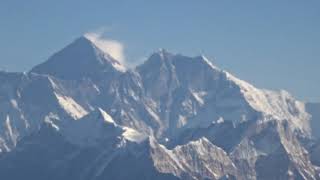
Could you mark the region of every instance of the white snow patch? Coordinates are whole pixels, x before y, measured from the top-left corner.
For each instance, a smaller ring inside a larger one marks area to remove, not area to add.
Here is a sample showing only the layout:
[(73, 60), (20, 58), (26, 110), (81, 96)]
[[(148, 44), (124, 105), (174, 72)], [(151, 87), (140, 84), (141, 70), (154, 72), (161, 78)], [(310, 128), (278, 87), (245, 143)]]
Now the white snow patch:
[(220, 124), (224, 122), (224, 121), (223, 117), (221, 117), (217, 120), (217, 124)]
[(17, 136), (18, 135), (14, 133), (13, 130), (11, 123), (11, 121), (9, 115), (7, 115), (5, 123), (6, 131), (7, 129), (6, 133), (9, 138), (10, 138), (14, 145), (16, 145)]
[(84, 108), (74, 101), (71, 97), (60, 95), (56, 93), (54, 93), (56, 97), (57, 98), (59, 103), (62, 107), (69, 115), (75, 119), (79, 119), (88, 114), (88, 113)]
[(178, 128), (180, 128), (186, 125), (187, 123), (187, 118), (185, 116), (179, 115), (178, 122), (178, 126), (177, 124)]
[(225, 72), (228, 79), (235, 83), (239, 86), (244, 97), (251, 107), (255, 110), (261, 112), (266, 116), (273, 117), (265, 119), (289, 120), (293, 124), (296, 129), (300, 129), (304, 132), (310, 132), (310, 129), (308, 121), (311, 117), (306, 113), (304, 103), (300, 102), (296, 100), (287, 92), (283, 90), (279, 92), (275, 91), (265, 90), (259, 89), (248, 83), (235, 77), (231, 73)]
[(192, 94), (196, 100), (197, 100), (200, 105), (204, 105), (205, 101), (204, 100), (204, 96), (208, 95), (207, 94), (207, 92), (203, 91), (195, 92), (197, 91), (192, 91)]
[(212, 68), (216, 70), (219, 70), (219, 68), (214, 65), (213, 64), (208, 58), (203, 55), (201, 55), (202, 59)]
[[(49, 124), (52, 126), (50, 127), (53, 127), (56, 131), (60, 131), (60, 128), (52, 121), (52, 117), (49, 117), (52, 115), (47, 115), (49, 116), (46, 116), (44, 121)], [(54, 114), (53, 117), (55, 117)]]
[(143, 141), (147, 138), (147, 136), (143, 134), (138, 132), (135, 130), (131, 128), (125, 127), (122, 128), (125, 130), (122, 135), (125, 138), (130, 141), (139, 143)]
[(99, 88), (96, 84), (93, 84), (93, 88), (98, 92), (99, 95), (101, 92)]
[(160, 120), (159, 116), (150, 108), (147, 106), (146, 105), (146, 109), (148, 112), (152, 117), (154, 119), (159, 122)]
[(16, 100), (12, 99), (11, 98), (10, 102), (14, 108), (19, 109), (18, 106), (18, 104)]
[(110, 115), (100, 108), (98, 108), (98, 109), (102, 115), (105, 122), (111, 123), (114, 124), (115, 123), (113, 119)]

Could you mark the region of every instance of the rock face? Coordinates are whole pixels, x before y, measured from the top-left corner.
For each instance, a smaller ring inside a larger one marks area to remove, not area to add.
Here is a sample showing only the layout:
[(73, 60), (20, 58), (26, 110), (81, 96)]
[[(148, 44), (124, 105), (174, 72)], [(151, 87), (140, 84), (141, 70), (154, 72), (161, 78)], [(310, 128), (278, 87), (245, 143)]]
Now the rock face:
[(85, 37), (81, 37), (43, 63), (35, 67), (29, 73), (16, 73), (0, 72), (0, 179), (64, 179), (73, 180), (90, 179), (94, 180), (111, 179), (121, 180), (126, 179), (192, 179), (196, 180), (211, 179), (319, 179), (320, 160), (319, 147), (319, 104), (306, 104), (297, 100), (285, 91), (272, 91), (259, 89), (248, 83), (215, 66), (204, 56), (190, 57), (170, 53), (164, 50), (153, 53), (147, 61), (133, 69), (128, 70), (121, 64)]
[(118, 61), (114, 59), (109, 55), (105, 53), (101, 50), (94, 44), (90, 40), (85, 37), (81, 37), (65, 48), (61, 51), (55, 54), (47, 61), (33, 68), (31, 71), (32, 72), (40, 74), (47, 74), (62, 79), (70, 79), (68, 80), (80, 79), (86, 77), (97, 78), (105, 73), (110, 73), (118, 71), (123, 71), (126, 69)]
[(318, 139), (320, 139), (320, 108), (320, 103), (308, 103), (306, 104), (306, 108), (307, 112), (311, 115), (310, 125), (311, 123), (311, 128), (313, 136), (317, 138)]

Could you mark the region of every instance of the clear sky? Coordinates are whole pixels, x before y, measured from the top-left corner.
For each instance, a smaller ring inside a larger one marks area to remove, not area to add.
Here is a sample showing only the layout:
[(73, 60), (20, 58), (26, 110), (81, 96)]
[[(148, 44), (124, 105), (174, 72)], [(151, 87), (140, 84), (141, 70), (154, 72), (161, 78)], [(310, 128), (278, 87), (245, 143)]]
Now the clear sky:
[(203, 54), (212, 59), (216, 65), (261, 88), (276, 89), (283, 89), (287, 90), (300, 99), (306, 101), (320, 101), (320, 0), (314, 0), (209, 0), (163, 0), (159, 1), (145, 0), (58, 0), (51, 1), (39, 0), (0, 0), (0, 69), (11, 71), (27, 71), (33, 66), (45, 60), (55, 52), (85, 33), (91, 32), (103, 32), (103, 38), (117, 40), (124, 47), (124, 51), (127, 62), (134, 63), (141, 61), (159, 48), (164, 48), (172, 52), (193, 55)]

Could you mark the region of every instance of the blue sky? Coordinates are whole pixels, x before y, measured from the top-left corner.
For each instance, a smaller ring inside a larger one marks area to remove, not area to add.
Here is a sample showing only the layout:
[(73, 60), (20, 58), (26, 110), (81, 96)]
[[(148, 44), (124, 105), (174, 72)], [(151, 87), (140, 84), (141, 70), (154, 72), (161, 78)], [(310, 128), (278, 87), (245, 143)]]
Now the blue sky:
[(276, 89), (286, 89), (299, 99), (307, 101), (320, 101), (320, 0), (267, 0), (263, 1), (251, 0), (232, 1), (228, 0), (200, 0), (196, 1), (168, 0), (155, 1), (149, 0), (116, 0), (110, 1), (90, 0), (57, 0), (53, 1), (33, 0), (24, 1), (12, 0), (0, 0), (0, 69), (5, 69), (9, 71), (27, 71), (33, 66), (45, 60), (51, 55), (78, 37), (89, 32), (103, 32), (103, 37), (118, 41), (123, 45), (126, 61), (132, 63), (137, 63), (158, 49), (163, 48), (173, 52), (189, 55), (198, 55), (202, 53), (213, 60), (216, 65), (261, 88)]

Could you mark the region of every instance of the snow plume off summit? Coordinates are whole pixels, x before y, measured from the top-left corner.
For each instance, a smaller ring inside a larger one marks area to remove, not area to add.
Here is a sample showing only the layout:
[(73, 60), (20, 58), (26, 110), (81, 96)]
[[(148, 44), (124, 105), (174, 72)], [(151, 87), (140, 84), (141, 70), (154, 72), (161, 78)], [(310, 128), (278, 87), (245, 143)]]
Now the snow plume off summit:
[(106, 42), (96, 37), (87, 35), (78, 39), (52, 56), (45, 62), (36, 66), (26, 73), (0, 72), (0, 179), (20, 180), (22, 179), (45, 180), (102, 180), (106, 179), (121, 180), (133, 180), (152, 179), (156, 180), (185, 179), (201, 180), (206, 179), (266, 179), (319, 179), (320, 168), (319, 113), (319, 105), (301, 102), (285, 91), (275, 91), (260, 89), (215, 66), (204, 56), (190, 57), (161, 50), (152, 54), (145, 62), (130, 70), (124, 66), (121, 45), (114, 46), (116, 42)]

